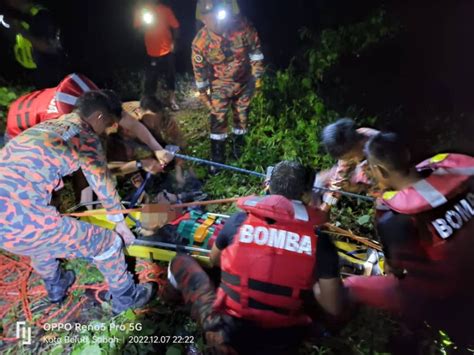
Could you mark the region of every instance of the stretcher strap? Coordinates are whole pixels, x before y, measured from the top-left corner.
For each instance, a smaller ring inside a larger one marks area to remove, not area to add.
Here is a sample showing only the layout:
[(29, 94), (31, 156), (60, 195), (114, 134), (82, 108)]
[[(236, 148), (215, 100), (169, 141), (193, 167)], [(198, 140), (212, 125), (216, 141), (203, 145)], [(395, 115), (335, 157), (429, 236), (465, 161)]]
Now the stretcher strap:
[(205, 221), (200, 225), (197, 228), (194, 234), (194, 241), (198, 242), (199, 243), (203, 243), (206, 238), (208, 234), (209, 229), (215, 222), (217, 217), (215, 216), (209, 215)]

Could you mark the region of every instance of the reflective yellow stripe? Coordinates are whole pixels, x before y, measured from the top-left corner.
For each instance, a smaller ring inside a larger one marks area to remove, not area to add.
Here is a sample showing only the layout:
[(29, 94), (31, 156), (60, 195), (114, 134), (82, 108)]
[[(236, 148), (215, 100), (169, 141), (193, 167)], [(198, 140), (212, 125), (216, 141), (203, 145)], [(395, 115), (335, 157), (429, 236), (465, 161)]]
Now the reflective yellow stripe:
[(444, 160), (448, 157), (449, 154), (445, 153), (447, 154), (442, 153), (444, 154), (438, 154), (431, 158), (430, 161), (432, 163), (438, 163)]
[(388, 191), (383, 194), (383, 199), (385, 200), (389, 200), (393, 198), (398, 192), (399, 191)]
[(14, 52), (16, 60), (24, 67), (28, 69), (36, 69), (36, 65), (33, 59), (32, 54), (32, 43), (27, 39), (20, 34), (16, 34), (16, 42), (14, 48)]

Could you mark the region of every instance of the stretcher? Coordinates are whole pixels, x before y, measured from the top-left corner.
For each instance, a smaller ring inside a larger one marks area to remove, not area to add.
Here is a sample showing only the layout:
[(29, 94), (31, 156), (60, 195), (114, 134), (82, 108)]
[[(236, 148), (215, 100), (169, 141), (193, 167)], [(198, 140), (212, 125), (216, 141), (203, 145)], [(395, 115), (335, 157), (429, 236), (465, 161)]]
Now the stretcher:
[[(157, 261), (168, 262), (179, 252), (186, 252), (193, 256), (204, 266), (210, 266), (209, 253), (214, 241), (225, 222), (227, 215), (208, 213), (201, 210), (192, 210), (185, 213), (175, 209), (170, 205), (155, 205), (152, 210), (157, 212), (131, 212), (126, 218), (126, 223), (135, 232), (137, 239), (135, 243), (125, 249), (125, 254), (129, 256)], [(334, 241), (339, 255), (341, 272), (343, 276), (356, 275), (382, 275), (384, 268), (384, 256), (379, 245), (375, 242), (361, 237), (351, 238), (351, 232), (342, 233), (340, 228), (335, 228), (336, 232), (332, 232), (335, 236)], [(113, 229), (115, 224), (107, 219), (105, 210), (98, 209), (94, 215), (81, 217), (80, 220), (109, 229)], [(159, 221), (164, 225), (149, 237), (142, 234), (144, 225), (152, 223), (155, 219)], [(169, 240), (163, 231), (166, 226), (171, 227), (176, 231), (177, 239)]]
[[(210, 250), (217, 235), (223, 227), (228, 216), (210, 213), (199, 210), (192, 210), (184, 212), (183, 207), (195, 207), (215, 203), (235, 202), (237, 198), (212, 201), (202, 201), (179, 205), (161, 204), (146, 205), (141, 209), (133, 210), (140, 199), (152, 174), (147, 173), (144, 180), (131, 197), (129, 205), (132, 209), (126, 218), (126, 222), (137, 237), (136, 243), (125, 248), (125, 254), (129, 256), (157, 261), (168, 262), (179, 252), (188, 252), (204, 266), (210, 266)], [(377, 242), (361, 237), (355, 236), (350, 232), (334, 226), (329, 225), (326, 229), (331, 234), (335, 235), (334, 241), (339, 255), (341, 272), (342, 276), (357, 275), (378, 275), (383, 274), (384, 266), (384, 257), (381, 246)], [(79, 218), (83, 221), (109, 229), (114, 229), (115, 224), (107, 219), (106, 213), (103, 209)], [(175, 229), (176, 235), (174, 239), (170, 241), (164, 230), (165, 226), (170, 226)], [(142, 231), (154, 229), (155, 233), (146, 237)], [(167, 146), (175, 155), (178, 151), (177, 147)], [(267, 175), (271, 174), (271, 169), (267, 169)], [(191, 159), (191, 157), (183, 156), (183, 158)], [(213, 162), (204, 161), (213, 165)], [(249, 173), (241, 168), (242, 172)], [(234, 170), (239, 168), (230, 167)]]

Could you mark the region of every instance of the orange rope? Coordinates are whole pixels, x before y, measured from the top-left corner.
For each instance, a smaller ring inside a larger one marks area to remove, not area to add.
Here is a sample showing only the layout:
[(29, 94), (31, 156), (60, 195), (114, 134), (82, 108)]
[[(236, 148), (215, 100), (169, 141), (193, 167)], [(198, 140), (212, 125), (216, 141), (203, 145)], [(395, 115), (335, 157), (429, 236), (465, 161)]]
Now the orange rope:
[(350, 231), (345, 230), (328, 223), (324, 224), (324, 226), (329, 229), (328, 233), (337, 235), (349, 238), (376, 250), (378, 251), (382, 251), (382, 246), (378, 243), (368, 238), (363, 237), (355, 235)]
[[(25, 319), (29, 322), (33, 322), (33, 313), (31, 309), (31, 305), (48, 296), (43, 284), (32, 286), (41, 281), (37, 273), (33, 273), (28, 258), (22, 257), (17, 261), (1, 251), (0, 256), (0, 318), (4, 318), (18, 308), (21, 309)], [(99, 303), (103, 302), (100, 297), (100, 292), (105, 291), (109, 288), (106, 283), (87, 285), (78, 284), (80, 280), (77, 280), (75, 285), (71, 287), (69, 296), (66, 302), (53, 312), (53, 308), (58, 306), (53, 304), (42, 311), (42, 315), (34, 324), (39, 327), (59, 317), (58, 323), (63, 323), (74, 318), (81, 309), (87, 300), (87, 297), (81, 297), (76, 303), (71, 293), (74, 290), (90, 290), (94, 291), (94, 297)], [(137, 259), (137, 273), (140, 282), (156, 282), (161, 289), (165, 281), (166, 268), (155, 263)], [(0, 335), (0, 341), (11, 342), (17, 342), (17, 338), (8, 337)], [(3, 334), (7, 334), (8, 325), (4, 324)], [(10, 325), (19, 319), (15, 312), (16, 319), (11, 322)]]

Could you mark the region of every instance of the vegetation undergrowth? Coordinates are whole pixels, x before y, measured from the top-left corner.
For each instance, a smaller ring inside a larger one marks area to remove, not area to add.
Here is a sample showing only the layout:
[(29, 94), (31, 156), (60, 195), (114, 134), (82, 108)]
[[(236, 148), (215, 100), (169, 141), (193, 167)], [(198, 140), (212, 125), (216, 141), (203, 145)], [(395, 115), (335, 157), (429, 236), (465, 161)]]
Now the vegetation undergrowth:
[[(309, 47), (304, 58), (297, 59), (305, 65), (291, 65), (287, 70), (267, 71), (262, 89), (257, 94), (252, 104), (245, 153), (239, 161), (230, 161), (230, 164), (264, 173), (267, 167), (284, 159), (296, 160), (317, 170), (326, 169), (335, 163), (323, 150), (319, 138), (323, 127), (347, 112), (337, 113), (326, 106), (317, 91), (324, 83), (324, 73), (344, 55), (357, 55), (362, 51), (395, 35), (399, 28), (387, 20), (384, 10), (380, 10), (361, 23), (324, 31), (318, 35), (302, 30), (302, 38)], [(90, 325), (106, 325), (77, 332), (85, 342), (68, 346), (61, 343), (49, 348), (49, 353), (56, 354), (64, 353), (81, 354), (125, 353), (138, 354), (149, 353), (158, 350), (146, 344), (132, 344), (125, 339), (132, 335), (148, 335), (157, 334), (176, 335), (180, 333), (195, 334), (198, 347), (202, 347), (202, 340), (194, 322), (190, 320), (183, 309), (171, 308), (156, 301), (156, 317), (151, 320), (142, 319), (131, 311), (112, 319), (99, 319), (91, 321)], [(396, 336), (399, 325), (382, 312), (363, 310), (339, 332), (302, 344), (299, 354), (382, 354), (388, 352), (388, 343), (391, 337)], [(221, 172), (215, 176), (208, 176), (205, 167), (195, 166), (198, 176), (205, 179), (205, 191), (213, 198), (223, 198), (261, 193), (263, 180), (257, 178), (226, 171)], [(188, 139), (189, 147), (185, 153), (202, 158), (209, 158), (208, 119), (205, 109), (184, 110), (176, 116)], [(342, 204), (333, 213), (333, 222), (362, 235), (373, 235), (372, 217), (373, 212), (370, 204), (343, 198)], [(0, 87), (0, 119), (4, 125), (5, 113), (9, 103), (28, 89)], [(74, 260), (68, 266), (83, 274), (83, 282), (96, 282), (102, 280), (96, 269)], [(136, 74), (128, 82), (122, 77), (116, 83), (118, 91), (132, 93), (139, 92)], [(159, 348), (160, 353), (175, 355), (186, 352), (184, 346), (167, 344)], [(359, 125), (373, 126), (376, 122), (376, 117), (354, 117)], [(193, 94), (188, 81), (183, 80), (181, 98), (185, 99)], [(105, 338), (119, 338), (116, 342), (94, 342), (94, 337)], [(54, 339), (63, 339), (69, 334), (60, 332), (48, 334)], [(125, 328), (111, 331), (111, 324), (127, 324)], [(129, 325), (143, 322), (143, 329), (139, 330)], [(442, 349), (437, 348), (431, 353), (440, 353)], [(230, 212), (236, 207), (226, 208), (225, 212)]]

